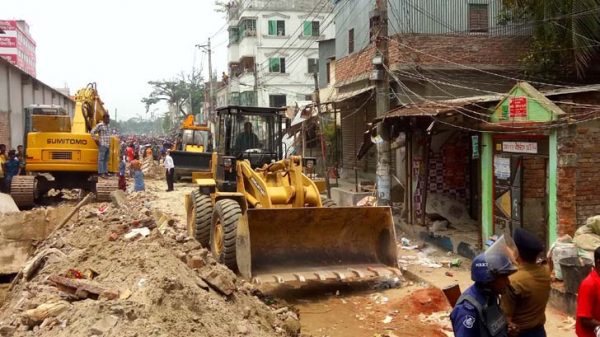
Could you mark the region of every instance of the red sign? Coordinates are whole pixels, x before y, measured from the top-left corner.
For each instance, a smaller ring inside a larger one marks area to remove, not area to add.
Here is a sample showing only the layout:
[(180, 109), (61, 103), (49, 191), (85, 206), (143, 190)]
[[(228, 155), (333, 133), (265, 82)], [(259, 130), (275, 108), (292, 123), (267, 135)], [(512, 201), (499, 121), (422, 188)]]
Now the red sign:
[(0, 37), (0, 47), (2, 47), (15, 48), (17, 45), (17, 38), (15, 37)]
[(13, 54), (0, 54), (0, 58), (1, 57), (7, 60), (13, 64), (16, 65), (17, 63), (17, 55)]
[(509, 103), (509, 115), (511, 118), (518, 117), (527, 117), (527, 97), (511, 97)]
[(16, 21), (12, 20), (0, 20), (0, 29), (5, 30), (5, 31), (16, 30), (17, 26)]

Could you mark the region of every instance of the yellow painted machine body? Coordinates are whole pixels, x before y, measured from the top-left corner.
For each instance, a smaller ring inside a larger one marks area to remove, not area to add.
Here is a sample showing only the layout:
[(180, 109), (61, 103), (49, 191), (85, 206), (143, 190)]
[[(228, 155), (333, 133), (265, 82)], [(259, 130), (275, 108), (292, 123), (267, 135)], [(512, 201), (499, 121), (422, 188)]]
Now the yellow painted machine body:
[[(26, 170), (30, 172), (88, 172), (91, 174), (96, 173), (98, 169), (98, 147), (89, 133), (85, 134), (81, 134), (65, 132), (29, 132), (27, 136), (26, 163)], [(110, 150), (108, 168), (110, 172), (118, 172), (120, 146), (118, 137), (111, 137)]]
[(224, 193), (214, 189), (218, 184), (212, 179), (199, 179), (194, 181), (201, 187), (215, 191), (211, 196), (213, 204), (222, 199), (235, 199), (240, 205), (242, 214), (237, 225), (236, 241), (236, 255), (237, 269), (242, 276), (258, 284), (267, 283), (287, 283), (330, 280), (341, 281), (361, 280), (376, 277), (398, 276), (401, 272), (398, 268), (393, 218), (389, 207), (325, 207), (316, 184), (302, 173), (302, 158), (292, 157), (252, 170), (249, 160), (236, 161), (237, 191)]
[(319, 208), (249, 209), (238, 224), (236, 243), (237, 255), (237, 264), (240, 274), (258, 284), (269, 283), (288, 283), (312, 281), (343, 281), (362, 280), (377, 277), (391, 277), (401, 275), (398, 269), (394, 227), (390, 207), (321, 207)]
[[(74, 115), (72, 120), (64, 111), (54, 110), (35, 107), (29, 110), (27, 114), (29, 127), (26, 137), (26, 172), (77, 172), (94, 174), (98, 171), (98, 147), (90, 132), (108, 113), (105, 109), (102, 101), (98, 95), (95, 84), (91, 83), (85, 88), (78, 90), (74, 97), (76, 102)], [(117, 136), (112, 136), (110, 140), (110, 149), (108, 167), (109, 172), (118, 172), (120, 143)]]

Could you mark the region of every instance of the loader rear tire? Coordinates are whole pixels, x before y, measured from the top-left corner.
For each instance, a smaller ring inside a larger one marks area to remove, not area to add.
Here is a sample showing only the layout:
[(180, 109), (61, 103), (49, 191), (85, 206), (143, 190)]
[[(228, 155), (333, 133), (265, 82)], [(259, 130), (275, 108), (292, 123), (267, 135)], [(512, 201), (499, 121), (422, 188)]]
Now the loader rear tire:
[(216, 202), (213, 210), (212, 223), (210, 234), (210, 245), (213, 256), (218, 262), (222, 263), (235, 272), (237, 272), (236, 249), (236, 242), (237, 226), (242, 214), (241, 208), (235, 200), (228, 199), (224, 199)]
[(322, 201), (322, 207), (329, 208), (333, 207), (337, 207), (337, 206), (336, 202), (331, 199), (327, 198), (323, 198)]
[(211, 197), (201, 194), (198, 190), (192, 191), (192, 216), (193, 236), (203, 247), (207, 248), (209, 247), (213, 208)]

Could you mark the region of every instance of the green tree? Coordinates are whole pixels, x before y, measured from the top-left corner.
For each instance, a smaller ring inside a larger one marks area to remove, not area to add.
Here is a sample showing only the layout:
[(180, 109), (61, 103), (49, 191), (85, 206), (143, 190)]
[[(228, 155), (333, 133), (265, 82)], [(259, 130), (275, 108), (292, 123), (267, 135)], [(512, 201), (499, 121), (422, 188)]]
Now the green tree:
[(580, 78), (585, 77), (587, 71), (590, 67), (594, 56), (598, 54), (600, 43), (600, 16), (598, 11), (600, 7), (600, 0), (503, 0), (504, 9), (500, 17), (500, 22), (532, 22), (534, 26), (533, 41), (528, 54), (523, 60), (529, 73), (552, 78), (576, 75)]
[(165, 102), (174, 106), (177, 112), (184, 116), (188, 114), (191, 99), (192, 112), (196, 113), (200, 113), (204, 100), (204, 83), (200, 71), (193, 70), (191, 74), (181, 74), (176, 78), (170, 80), (152, 81), (147, 82), (153, 87), (152, 92), (146, 97), (141, 100), (145, 105), (147, 114), (150, 110), (150, 107), (160, 102)]

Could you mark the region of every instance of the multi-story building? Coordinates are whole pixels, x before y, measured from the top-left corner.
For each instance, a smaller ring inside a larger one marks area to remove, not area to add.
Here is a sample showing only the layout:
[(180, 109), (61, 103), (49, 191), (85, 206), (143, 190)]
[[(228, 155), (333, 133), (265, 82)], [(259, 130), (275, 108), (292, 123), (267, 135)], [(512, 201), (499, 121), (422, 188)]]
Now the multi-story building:
[(29, 25), (23, 20), (0, 20), (0, 32), (5, 32), (0, 34), (0, 56), (6, 59), (13, 64), (30, 75), (36, 77), (36, 54), (35, 52), (36, 44), (29, 32)]
[(217, 105), (235, 104), (251, 106), (269, 106), (274, 107), (296, 105), (310, 100), (315, 87), (313, 74), (318, 72), (318, 40), (330, 38), (334, 35), (334, 29), (332, 7), (329, 0), (293, 0), (287, 1), (252, 0), (248, 1), (232, 1), (228, 7), (228, 29), (229, 33), (228, 60), (229, 75), (227, 85), (218, 90), (216, 94)]

